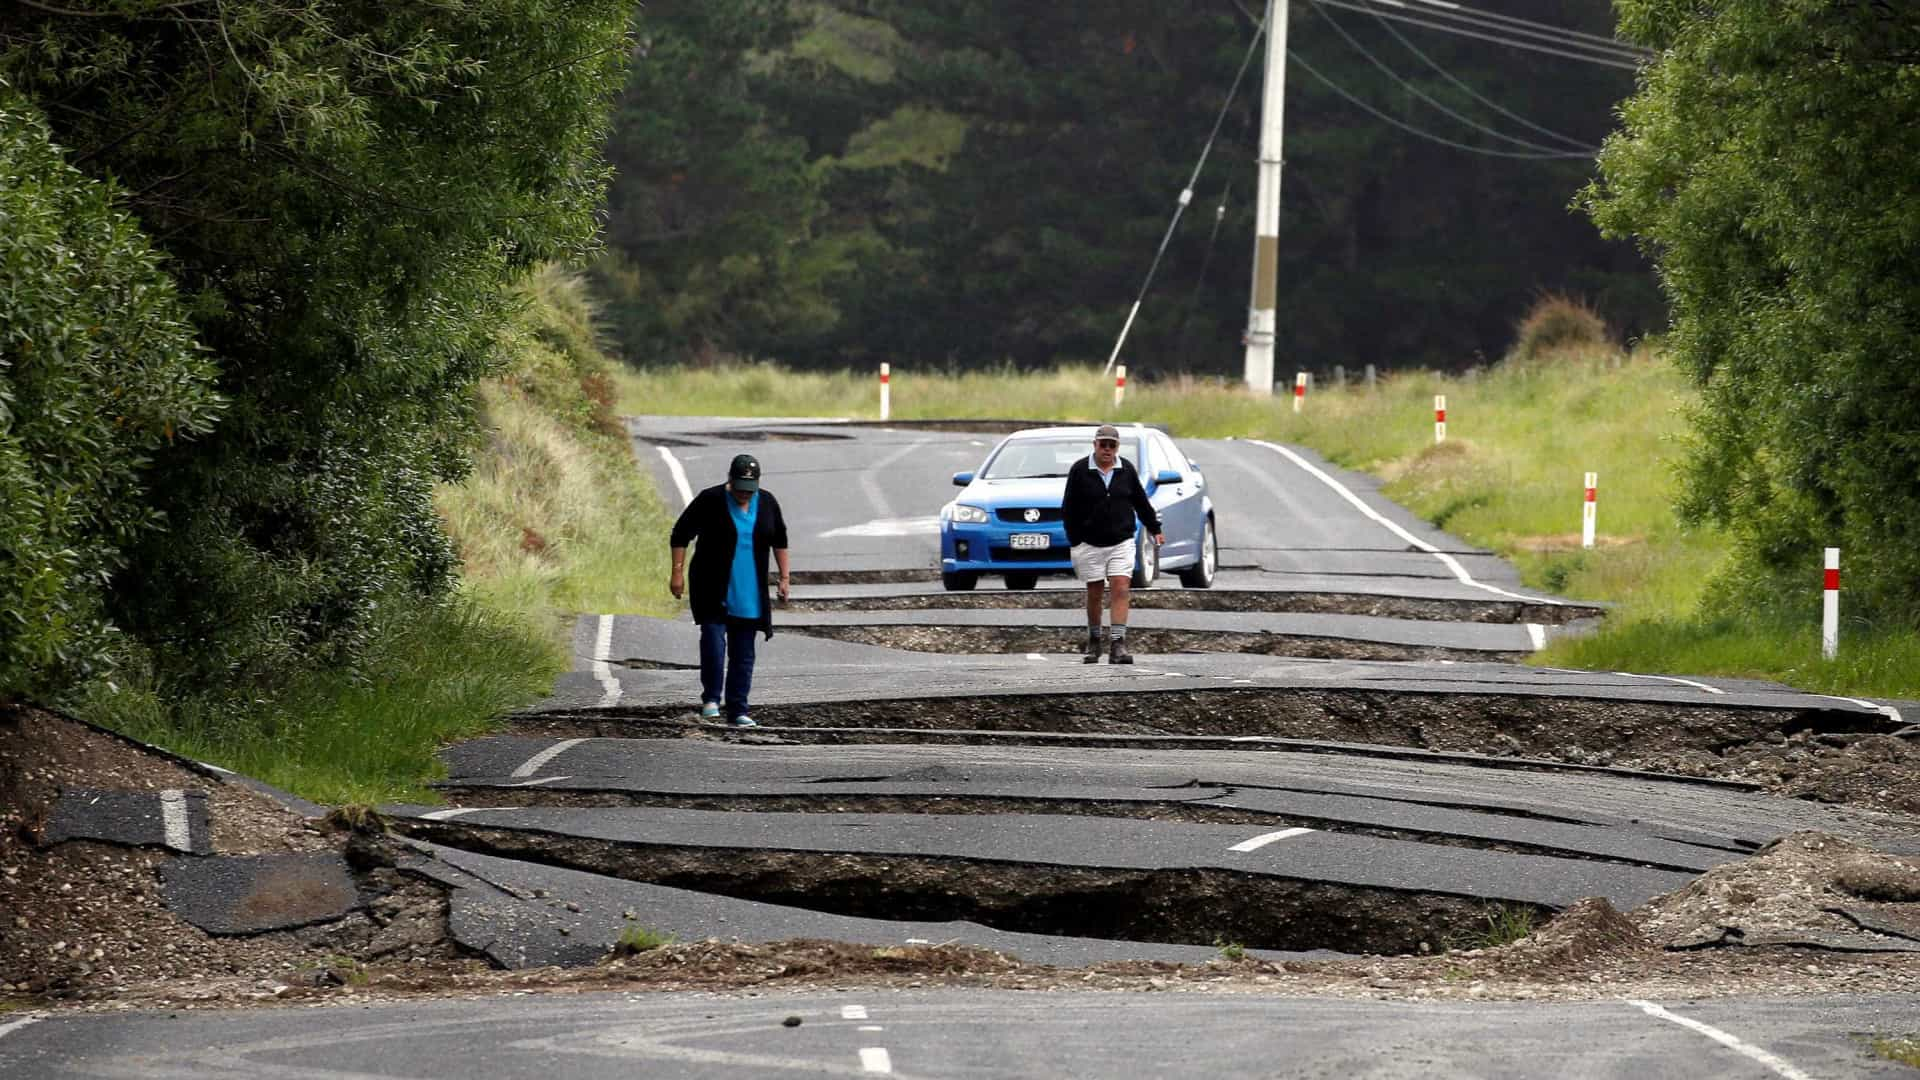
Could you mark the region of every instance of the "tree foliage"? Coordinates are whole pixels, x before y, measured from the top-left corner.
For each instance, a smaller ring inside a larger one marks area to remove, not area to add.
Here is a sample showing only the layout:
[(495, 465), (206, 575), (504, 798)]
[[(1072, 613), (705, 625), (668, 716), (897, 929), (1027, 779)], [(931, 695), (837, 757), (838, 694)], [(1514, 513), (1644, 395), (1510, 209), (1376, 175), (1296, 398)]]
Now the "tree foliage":
[[(1036, 4), (1023, 0), (790, 0), (793, 31), (730, 38), (713, 25), (723, 12), (770, 6), (772, 0), (711, 0), (696, 7), (648, 5), (640, 33), (682, 45), (637, 59), (616, 133), (609, 237), (631, 279), (671, 293), (666, 317), (620, 342), (635, 360), (684, 354), (684, 337), (736, 352), (823, 366), (880, 360), (967, 365), (1101, 358), (1109, 351), (1252, 37), (1253, 23), (1232, 4), (1182, 5), (1133, 0)], [(1592, 162), (1490, 158), (1416, 139), (1359, 110), (1296, 64), (1289, 72), (1280, 306), (1281, 362), (1457, 366), (1504, 353), (1514, 321), (1543, 288), (1584, 295), (1629, 334), (1663, 319), (1656, 288), (1631, 245), (1606, 243), (1567, 203), (1589, 176)], [(1308, 4), (1293, 4), (1292, 49), (1347, 92), (1402, 121), (1484, 149), (1514, 149), (1418, 102), (1409, 86), (1510, 135), (1542, 137), (1463, 95), (1449, 74), (1535, 123), (1596, 147), (1632, 77)], [(1260, 68), (1256, 58), (1136, 325), (1127, 354), (1134, 368), (1239, 372), (1249, 286)], [(707, 205), (727, 208), (726, 224), (675, 237), (655, 228), (662, 172)], [(1612, 30), (1607, 0), (1488, 0), (1512, 13), (1592, 32)], [(748, 139), (662, 140), (655, 132), (698, 104), (730, 118), (717, 131)], [(628, 168), (666, 145), (680, 166)], [(650, 245), (624, 240), (631, 220), (660, 238)], [(1381, 57), (1391, 76), (1355, 49)]]
[(1744, 558), (1725, 584), (1752, 602), (1812, 606), (1821, 548), (1839, 545), (1848, 561), (1848, 610), (1920, 618), (1920, 420), (1920, 125), (1920, 16), (1905, 6), (1855, 0), (1620, 0), (1625, 31), (1661, 51), (1602, 156), (1603, 177), (1585, 197), (1595, 218), (1610, 235), (1635, 236), (1657, 260), (1672, 309), (1671, 351), (1703, 389), (1683, 477), (1683, 513), (1735, 529)]
[(0, 699), (47, 692), (102, 666), (109, 652), (111, 627), (106, 615), (106, 582), (123, 565), (125, 549), (162, 523), (146, 499), (145, 478), (154, 459), (177, 453), (181, 442), (208, 431), (219, 409), (211, 363), (196, 347), (182, 306), (143, 233), (117, 206), (113, 186), (84, 178), (66, 162), (35, 110), (0, 82)]
[(181, 677), (245, 678), (301, 663), (345, 659), (366, 639), (383, 596), (432, 597), (447, 588), (455, 560), (431, 505), (432, 482), (461, 474), (472, 435), (472, 384), (489, 367), (505, 281), (536, 261), (580, 254), (591, 240), (604, 174), (599, 158), (606, 108), (625, 60), (629, 0), (449, 0), (428, 5), (298, 0), (69, 0), (0, 8), (0, 72), (34, 100), (82, 172), (120, 181), (128, 207), (165, 255), (230, 406), (216, 431), (154, 462), (150, 499), (170, 528), (135, 545), (109, 596), (115, 618)]

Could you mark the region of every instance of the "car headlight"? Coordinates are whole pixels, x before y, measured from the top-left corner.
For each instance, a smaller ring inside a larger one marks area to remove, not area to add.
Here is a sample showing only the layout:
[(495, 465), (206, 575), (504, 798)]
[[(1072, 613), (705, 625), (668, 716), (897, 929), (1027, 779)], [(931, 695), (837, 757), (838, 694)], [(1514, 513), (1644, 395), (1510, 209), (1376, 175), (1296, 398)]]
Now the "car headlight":
[(986, 510), (978, 507), (957, 503), (952, 505), (950, 517), (952, 521), (959, 523), (969, 523), (984, 524), (990, 520), (989, 515)]

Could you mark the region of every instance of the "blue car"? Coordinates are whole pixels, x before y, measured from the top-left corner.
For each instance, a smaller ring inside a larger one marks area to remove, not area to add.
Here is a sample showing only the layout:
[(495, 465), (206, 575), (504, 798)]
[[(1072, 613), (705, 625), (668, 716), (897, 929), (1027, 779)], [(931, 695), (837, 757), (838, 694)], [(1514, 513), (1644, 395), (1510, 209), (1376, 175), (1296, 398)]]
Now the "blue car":
[[(1032, 589), (1042, 574), (1072, 574), (1072, 564), (1061, 511), (1066, 473), (1076, 460), (1091, 456), (1094, 426), (1031, 428), (1010, 434), (991, 451), (979, 471), (955, 473), (952, 483), (965, 489), (940, 512), (942, 579), (947, 590), (972, 590), (983, 575), (1000, 575), (1009, 589)], [(1162, 570), (1177, 571), (1184, 586), (1202, 589), (1211, 586), (1219, 561), (1214, 511), (1202, 472), (1163, 431), (1139, 425), (1122, 429), (1120, 455), (1135, 465), (1160, 518), (1167, 543), (1158, 549), (1136, 524), (1136, 567), (1131, 583), (1136, 589), (1151, 586)]]

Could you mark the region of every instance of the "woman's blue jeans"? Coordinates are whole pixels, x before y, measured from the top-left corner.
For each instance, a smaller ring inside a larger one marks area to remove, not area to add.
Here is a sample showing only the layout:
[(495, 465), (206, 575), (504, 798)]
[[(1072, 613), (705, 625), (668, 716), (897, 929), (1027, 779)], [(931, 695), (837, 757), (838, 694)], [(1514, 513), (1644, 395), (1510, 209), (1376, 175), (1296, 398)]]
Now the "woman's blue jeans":
[(703, 702), (723, 703), (727, 718), (731, 720), (747, 714), (755, 658), (757, 625), (749, 622), (730, 620), (700, 624), (700, 653)]

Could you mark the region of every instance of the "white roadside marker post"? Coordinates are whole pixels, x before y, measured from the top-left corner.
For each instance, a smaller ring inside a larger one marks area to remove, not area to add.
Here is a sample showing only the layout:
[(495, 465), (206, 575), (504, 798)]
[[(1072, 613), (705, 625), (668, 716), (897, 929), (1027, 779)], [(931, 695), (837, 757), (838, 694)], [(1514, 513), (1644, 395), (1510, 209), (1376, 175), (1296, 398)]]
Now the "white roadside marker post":
[(1436, 445), (1444, 443), (1446, 436), (1446, 395), (1436, 395), (1434, 400), (1435, 418), (1435, 441)]
[(1293, 410), (1296, 414), (1301, 412), (1307, 387), (1307, 372), (1297, 372), (1294, 390)]
[(1839, 637), (1839, 596), (1840, 574), (1839, 565), (1840, 549), (1829, 547), (1824, 550), (1824, 574), (1822, 652), (1824, 660), (1836, 659)]
[(1113, 399), (1113, 405), (1116, 410), (1120, 409), (1125, 395), (1126, 379), (1126, 365), (1117, 365)]
[(879, 418), (883, 421), (890, 419), (890, 363), (882, 362), (880, 366), (879, 379)]
[(1586, 472), (1585, 477), (1585, 490), (1583, 506), (1583, 520), (1582, 543), (1583, 548), (1590, 549), (1595, 546), (1596, 519), (1597, 513), (1597, 472)]

